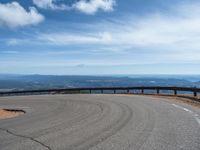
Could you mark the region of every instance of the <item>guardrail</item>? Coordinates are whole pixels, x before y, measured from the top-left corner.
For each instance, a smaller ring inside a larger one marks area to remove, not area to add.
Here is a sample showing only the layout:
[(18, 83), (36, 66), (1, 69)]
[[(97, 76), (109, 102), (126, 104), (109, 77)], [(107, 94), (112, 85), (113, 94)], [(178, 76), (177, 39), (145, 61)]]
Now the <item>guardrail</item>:
[(197, 97), (200, 92), (200, 88), (179, 87), (168, 87), (152, 86), (148, 86), (146, 87), (109, 87), (91, 88), (75, 88), (57, 89), (53, 89), (35, 90), (15, 91), (4, 92), (0, 92), (0, 96), (8, 96), (27, 95), (32, 95), (51, 94), (61, 94), (80, 93), (97, 93), (97, 91), (100, 91), (101, 94), (105, 93), (105, 91), (112, 91), (111, 93), (113, 94), (122, 93), (121, 90), (124, 93), (135, 93), (136, 89), (138, 94), (138, 92), (145, 95), (145, 91), (150, 90), (155, 90), (157, 95), (161, 93), (161, 91), (173, 91), (173, 95), (178, 95), (178, 92), (192, 92), (194, 97)]

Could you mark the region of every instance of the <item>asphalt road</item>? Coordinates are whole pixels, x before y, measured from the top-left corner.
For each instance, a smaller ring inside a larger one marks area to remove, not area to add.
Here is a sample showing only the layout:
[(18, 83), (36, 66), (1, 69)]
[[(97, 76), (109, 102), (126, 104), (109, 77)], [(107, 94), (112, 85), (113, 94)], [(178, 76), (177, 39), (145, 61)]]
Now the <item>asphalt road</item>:
[(0, 150), (200, 150), (200, 109), (192, 106), (175, 101), (158, 98), (154, 98), (146, 96), (120, 95), (78, 95), (59, 95), (29, 96), (7, 97), (0, 97), (0, 108), (11, 108), (24, 109), (26, 114), (13, 118), (0, 120)]

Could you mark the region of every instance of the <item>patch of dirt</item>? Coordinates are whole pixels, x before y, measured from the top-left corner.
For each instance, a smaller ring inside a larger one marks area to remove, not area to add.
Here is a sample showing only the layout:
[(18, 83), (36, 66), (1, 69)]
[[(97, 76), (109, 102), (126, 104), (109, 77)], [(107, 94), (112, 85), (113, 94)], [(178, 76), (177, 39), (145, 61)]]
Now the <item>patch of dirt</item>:
[(0, 119), (3, 119), (16, 117), (25, 113), (24, 111), (20, 110), (12, 110), (4, 109), (0, 109)]

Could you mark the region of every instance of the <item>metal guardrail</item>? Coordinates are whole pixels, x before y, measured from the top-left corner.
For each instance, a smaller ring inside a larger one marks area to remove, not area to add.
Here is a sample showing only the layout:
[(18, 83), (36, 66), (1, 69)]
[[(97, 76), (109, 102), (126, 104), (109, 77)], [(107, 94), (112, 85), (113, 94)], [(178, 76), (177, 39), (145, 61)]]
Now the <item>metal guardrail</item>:
[(18, 91), (0, 92), (0, 96), (9, 96), (26, 95), (30, 95), (49, 94), (60, 94), (81, 93), (92, 93), (95, 91), (100, 91), (101, 94), (105, 93), (105, 91), (114, 91), (111, 93), (115, 94), (119, 92), (116, 91), (126, 91), (122, 93), (134, 93), (135, 90), (140, 91), (139, 93), (144, 94), (146, 90), (155, 90), (157, 94), (160, 94), (162, 90), (163, 91), (173, 91), (174, 95), (178, 95), (178, 92), (182, 91), (187, 92), (192, 92), (194, 97), (197, 97), (197, 94), (200, 93), (200, 88), (179, 87), (167, 87), (153, 86), (149, 86), (145, 87), (144, 86), (140, 87), (109, 87), (91, 88), (75, 88), (57, 89), (53, 89), (35, 90), (30, 90)]

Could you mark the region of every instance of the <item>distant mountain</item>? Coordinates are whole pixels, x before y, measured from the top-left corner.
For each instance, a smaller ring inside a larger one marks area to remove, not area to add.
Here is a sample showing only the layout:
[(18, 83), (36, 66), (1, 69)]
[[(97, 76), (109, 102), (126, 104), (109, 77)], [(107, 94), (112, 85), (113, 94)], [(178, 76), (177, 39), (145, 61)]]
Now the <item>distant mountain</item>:
[(0, 75), (0, 89), (1, 91), (10, 90), (19, 90), (44, 89), (59, 88), (92, 87), (118, 87), (139, 86), (173, 86), (194, 87), (200, 87), (200, 80), (196, 82), (195, 82), (181, 78), (171, 78), (174, 76), (165, 77), (167, 76), (161, 77), (163, 76), (152, 76), (154, 75), (148, 76), (128, 76), (66, 76), (46, 75)]

